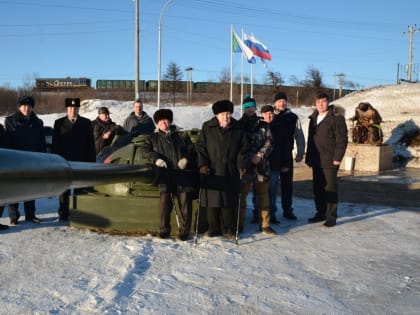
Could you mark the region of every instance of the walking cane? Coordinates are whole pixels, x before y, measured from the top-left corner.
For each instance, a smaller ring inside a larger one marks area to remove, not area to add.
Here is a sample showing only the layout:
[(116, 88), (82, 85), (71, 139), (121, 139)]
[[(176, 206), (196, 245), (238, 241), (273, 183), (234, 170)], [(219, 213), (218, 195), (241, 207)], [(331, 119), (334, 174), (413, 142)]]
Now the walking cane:
[(239, 226), (240, 220), (241, 198), (242, 180), (242, 175), (240, 176), (239, 193), (238, 201), (237, 218), (236, 232), (235, 237), (235, 244), (238, 245), (239, 237)]

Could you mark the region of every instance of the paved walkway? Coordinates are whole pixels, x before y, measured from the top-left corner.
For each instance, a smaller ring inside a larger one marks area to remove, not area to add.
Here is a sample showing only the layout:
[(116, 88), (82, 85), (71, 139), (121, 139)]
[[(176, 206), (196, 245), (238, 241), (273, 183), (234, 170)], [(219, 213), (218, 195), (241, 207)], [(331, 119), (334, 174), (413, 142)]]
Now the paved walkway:
[[(339, 200), (342, 201), (384, 205), (389, 205), (395, 207), (404, 207), (417, 208), (420, 212), (420, 168), (406, 168), (377, 172), (339, 171)], [(294, 195), (298, 197), (307, 198), (313, 198), (312, 185), (312, 169), (300, 163), (294, 168)]]

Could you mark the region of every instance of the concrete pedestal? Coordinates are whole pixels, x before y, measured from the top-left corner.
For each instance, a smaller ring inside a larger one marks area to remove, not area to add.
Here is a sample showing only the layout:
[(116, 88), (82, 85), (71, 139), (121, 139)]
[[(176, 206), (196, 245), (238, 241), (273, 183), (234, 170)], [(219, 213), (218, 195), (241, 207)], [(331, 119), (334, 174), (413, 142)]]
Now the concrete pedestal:
[(368, 144), (359, 144), (349, 143), (344, 157), (340, 165), (340, 169), (344, 170), (371, 171), (377, 171), (388, 170), (392, 169), (393, 149), (390, 145), (384, 145), (376, 146)]

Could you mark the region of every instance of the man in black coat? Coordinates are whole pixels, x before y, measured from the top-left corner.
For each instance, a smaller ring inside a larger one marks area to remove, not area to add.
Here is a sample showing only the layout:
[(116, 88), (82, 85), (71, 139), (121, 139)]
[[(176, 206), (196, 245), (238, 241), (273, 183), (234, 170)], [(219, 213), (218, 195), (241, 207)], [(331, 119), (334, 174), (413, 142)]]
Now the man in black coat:
[(192, 195), (194, 191), (194, 187), (186, 185), (179, 185), (175, 180), (180, 171), (197, 169), (196, 162), (196, 155), (193, 144), (187, 133), (183, 132), (176, 125), (172, 125), (173, 117), (173, 112), (169, 109), (161, 109), (156, 111), (153, 117), (157, 127), (154, 133), (148, 136), (142, 147), (142, 155), (153, 163), (158, 167), (163, 168), (167, 171), (163, 182), (159, 184), (160, 196), (160, 204), (159, 208), (160, 222), (160, 227), (159, 234), (160, 238), (169, 238), (171, 230), (170, 219), (172, 208), (177, 205), (174, 205), (173, 195), (177, 195), (178, 205), (180, 211), (177, 215), (179, 222), (179, 229), (178, 238), (183, 241), (188, 239), (191, 227), (192, 209)]
[(93, 135), (94, 135), (96, 156), (106, 147), (110, 145), (114, 138), (117, 133), (117, 131), (120, 127), (110, 118), (110, 113), (107, 107), (100, 107), (98, 110), (98, 115), (96, 119), (92, 121)]
[(292, 154), (294, 147), (294, 143), (296, 142), (297, 151), (295, 159), (296, 163), (302, 161), (305, 148), (305, 140), (301, 125), (298, 116), (287, 107), (287, 98), (286, 94), (282, 92), (278, 92), (274, 98), (274, 118), (270, 125), (274, 141), (274, 150), (270, 157), (271, 178), (270, 191), (270, 212), (271, 222), (277, 224), (281, 222), (276, 218), (277, 206), (277, 199), (279, 183), (280, 178), (281, 197), (281, 201), (283, 212), (283, 217), (292, 220), (298, 219), (293, 212), (292, 202), (293, 188), (293, 158)]
[[(90, 120), (79, 115), (80, 102), (80, 98), (66, 98), (65, 103), (67, 115), (64, 117), (57, 119), (54, 124), (54, 128), (52, 140), (52, 152), (61, 156), (70, 161), (91, 162), (95, 162), (96, 157), (92, 127)], [(69, 219), (69, 202), (70, 190), (66, 190), (60, 197), (58, 214), (60, 220), (65, 221)]]
[[(8, 142), (7, 135), (5, 131), (3, 126), (0, 123), (0, 148), (8, 148)], [(9, 228), (9, 226), (7, 225), (0, 224), (0, 230), (5, 230)], [(1, 218), (3, 213), (4, 207), (4, 205), (0, 205), (0, 216)]]
[[(18, 110), (12, 115), (6, 118), (5, 123), (5, 127), (9, 143), (11, 149), (36, 152), (46, 152), (46, 145), (44, 132), (43, 121), (39, 119), (33, 110), (35, 102), (32, 96), (21, 96), (17, 102)], [(42, 221), (35, 216), (35, 200), (24, 201), (25, 220), (35, 223), (39, 223)], [(18, 203), (9, 204), (9, 215), (11, 224), (16, 225), (18, 222), (20, 215), (18, 208)]]
[(235, 119), (231, 117), (233, 110), (233, 103), (227, 100), (222, 100), (214, 103), (212, 109), (215, 117), (203, 123), (201, 132), (196, 143), (196, 148), (198, 155), (198, 164), (200, 173), (202, 176), (202, 183), (200, 200), (201, 206), (207, 208), (207, 217), (209, 228), (205, 234), (210, 237), (223, 234), (226, 238), (233, 238), (233, 233), (236, 227), (236, 218), (239, 200), (240, 184), (240, 175), (244, 174), (249, 165), (248, 148), (247, 138), (244, 130)]
[(324, 226), (329, 227), (336, 226), (338, 197), (337, 188), (337, 174), (340, 163), (345, 153), (348, 142), (348, 134), (346, 122), (344, 117), (336, 112), (333, 105), (329, 106), (328, 96), (324, 93), (320, 93), (316, 99), (316, 109), (309, 118), (310, 120), (308, 130), (308, 141), (305, 162), (309, 167), (312, 167), (313, 177), (313, 188), (315, 200), (316, 212), (315, 216), (309, 219), (310, 223), (325, 221)]

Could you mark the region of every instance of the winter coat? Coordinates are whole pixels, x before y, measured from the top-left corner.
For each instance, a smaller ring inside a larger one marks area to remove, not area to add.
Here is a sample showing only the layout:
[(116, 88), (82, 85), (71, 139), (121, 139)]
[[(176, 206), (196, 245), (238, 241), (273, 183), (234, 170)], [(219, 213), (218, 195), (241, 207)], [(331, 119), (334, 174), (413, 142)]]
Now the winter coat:
[(257, 115), (249, 116), (244, 114), (239, 121), (240, 125), (246, 131), (249, 150), (248, 153), (248, 158), (250, 158), (256, 154), (260, 153), (264, 156), (257, 165), (250, 163), (246, 173), (242, 179), (248, 182), (267, 182), (271, 177), (270, 167), (268, 159), (273, 149), (273, 140), (269, 124), (260, 119)]
[[(195, 172), (195, 178), (197, 174), (197, 159), (194, 146), (190, 138), (186, 132), (182, 132), (176, 125), (171, 125), (168, 133), (163, 132), (156, 128), (155, 132), (147, 137), (143, 145), (142, 143), (141, 150), (142, 156), (154, 164), (156, 160), (161, 159), (165, 161), (167, 165), (164, 182), (159, 185), (160, 190), (166, 192), (176, 192), (169, 188), (170, 187), (178, 186), (177, 189), (179, 192), (184, 191), (192, 191), (197, 187), (194, 187), (195, 182), (190, 184), (184, 182), (181, 184), (176, 185), (177, 181), (177, 176), (182, 176), (181, 174), (186, 171)], [(186, 158), (188, 162), (184, 170), (180, 170), (177, 162), (183, 158)]]
[(0, 123), (0, 148), (7, 148), (9, 147), (9, 143), (7, 135), (5, 130), (3, 126)]
[(232, 208), (237, 202), (240, 184), (239, 169), (246, 169), (248, 165), (248, 144), (245, 132), (240, 126), (237, 120), (231, 118), (230, 127), (224, 129), (219, 126), (217, 119), (215, 117), (203, 123), (201, 132), (196, 143), (196, 148), (198, 155), (198, 167), (207, 166), (211, 174), (202, 176), (202, 186), (200, 200), (203, 207), (228, 207)]
[(287, 108), (287, 109), (275, 115), (273, 120), (270, 124), (271, 131), (274, 141), (274, 148), (272, 153), (269, 158), (271, 170), (276, 171), (280, 171), (282, 167), (293, 168), (293, 158), (292, 154), (294, 146), (294, 141), (296, 141), (298, 151), (296, 156), (303, 156), (305, 145), (305, 141), (300, 122), (297, 115)]
[(341, 115), (336, 112), (333, 105), (329, 105), (326, 117), (318, 124), (317, 123), (318, 111), (315, 110), (309, 118), (308, 135), (308, 141), (305, 162), (308, 166), (315, 168), (338, 168), (338, 166), (332, 164), (334, 160), (341, 161), (345, 153), (348, 142), (347, 127), (344, 116)]
[(142, 111), (142, 115), (140, 116), (136, 116), (133, 111), (130, 114), (126, 119), (123, 124), (123, 128), (134, 137), (138, 135), (143, 134), (149, 135), (153, 133), (155, 128), (154, 122), (153, 121), (151, 117), (144, 111)]
[(9, 145), (11, 149), (27, 151), (40, 152), (46, 152), (46, 145), (44, 132), (43, 121), (37, 117), (37, 115), (32, 111), (29, 117), (25, 117), (20, 111), (18, 111), (5, 119), (5, 129), (8, 136)]
[[(115, 123), (110, 119), (106, 121), (104, 121), (100, 120), (98, 116), (93, 122), (92, 120), (93, 135), (94, 137), (96, 154), (98, 154), (102, 151), (104, 147), (109, 146), (112, 142), (118, 128), (117, 124)], [(112, 132), (111, 133), (108, 139), (103, 139), (103, 135), (108, 132)]]
[(55, 120), (52, 141), (52, 152), (61, 156), (70, 161), (95, 162), (96, 158), (94, 140), (91, 121), (85, 117), (78, 116), (74, 125), (66, 116)]

